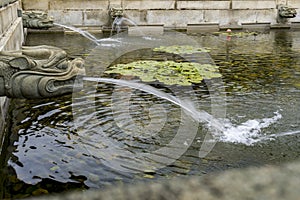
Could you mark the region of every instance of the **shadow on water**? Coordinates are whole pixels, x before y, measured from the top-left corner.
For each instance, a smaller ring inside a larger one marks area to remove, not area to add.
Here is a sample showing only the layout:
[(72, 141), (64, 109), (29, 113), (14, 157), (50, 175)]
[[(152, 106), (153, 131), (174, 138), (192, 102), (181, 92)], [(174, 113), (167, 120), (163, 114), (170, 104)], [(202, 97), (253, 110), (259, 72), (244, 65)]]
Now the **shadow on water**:
[[(197, 123), (177, 105), (182, 105), (181, 100), (170, 96), (183, 97), (193, 92), (192, 99), (198, 112), (211, 113), (211, 99), (207, 83), (195, 84), (185, 91), (183, 86), (174, 88), (151, 82), (151, 87), (155, 87), (154, 92), (149, 92), (150, 86), (139, 85), (129, 88), (114, 85), (112, 79), (99, 79), (98, 74), (102, 75), (108, 65), (114, 62), (130, 62), (130, 52), (118, 60), (101, 61), (89, 68), (88, 76), (95, 75), (91, 80), (96, 82), (86, 82), (86, 88), (76, 96), (66, 96), (54, 99), (38, 100), (12, 100), (7, 129), (6, 151), (1, 155), (1, 196), (7, 198), (18, 198), (77, 189), (98, 188), (117, 183), (130, 183), (138, 181), (148, 181), (179, 176), (199, 176), (213, 172), (236, 168), (269, 164), (278, 164), (298, 159), (300, 154), (299, 141), (300, 120), (299, 111), (300, 84), (299, 79), (300, 67), (300, 44), (299, 32), (285, 31), (273, 31), (269, 33), (240, 37), (232, 37), (229, 42), (224, 35), (206, 35), (190, 36), (201, 45), (210, 49), (209, 53), (222, 75), (226, 97), (226, 118), (218, 119), (225, 129), (222, 135), (214, 138), (218, 142), (207, 156), (199, 159), (199, 150), (209, 130), (205, 122)], [(48, 44), (62, 47), (72, 56), (80, 56), (91, 59), (91, 54), (95, 52), (102, 53), (101, 57), (116, 57), (104, 49), (121, 48), (122, 39), (113, 38), (114, 46), (107, 40), (95, 51), (95, 42), (81, 41), (81, 37), (61, 35), (44, 36), (34, 34), (28, 36), (28, 45)], [(191, 129), (182, 129), (187, 136), (190, 130), (197, 130), (191, 141), (184, 137), (181, 144), (184, 154), (170, 164), (158, 169), (150, 167), (148, 162), (138, 170), (131, 162), (142, 162), (140, 155), (147, 155), (160, 149), (171, 142), (182, 125)], [(128, 80), (121, 84), (137, 83), (137, 78), (122, 76)], [(118, 149), (111, 149), (108, 144), (117, 145)], [(166, 93), (169, 99), (159, 98)], [(139, 173), (131, 173), (135, 169)], [(106, 66), (98, 70), (99, 66)], [(111, 83), (103, 83), (104, 80)], [(124, 162), (123, 166), (119, 162)]]

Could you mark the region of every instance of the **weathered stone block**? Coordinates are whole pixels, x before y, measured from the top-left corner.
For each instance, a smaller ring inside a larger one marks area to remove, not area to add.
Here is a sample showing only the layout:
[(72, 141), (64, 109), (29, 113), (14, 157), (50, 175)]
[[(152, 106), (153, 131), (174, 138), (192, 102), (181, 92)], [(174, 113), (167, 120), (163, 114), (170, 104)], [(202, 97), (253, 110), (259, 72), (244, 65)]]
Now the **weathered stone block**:
[(235, 0), (233, 1), (232, 2), (232, 9), (275, 9), (276, 7), (276, 2), (273, 0)]
[(83, 25), (85, 25), (90, 26), (88, 25), (97, 26), (107, 25), (108, 21), (109, 23), (109, 18), (108, 11), (90, 10), (83, 12)]
[(204, 10), (204, 17), (203, 21), (207, 23), (219, 23), (220, 19), (219, 17), (220, 15), (220, 10)]
[(49, 9), (49, 1), (51, 0), (22, 0), (22, 6), (24, 10), (42, 10), (44, 11)]
[(77, 0), (57, 0), (55, 1), (50, 1), (49, 4), (49, 9), (52, 10), (60, 10), (64, 9), (69, 10), (69, 9), (78, 10), (95, 9), (102, 10), (107, 10), (109, 5), (109, 2), (106, 0), (91, 0), (87, 1)]
[(204, 11), (202, 10), (180, 10), (182, 11), (174, 10), (164, 10), (166, 11), (160, 10), (149, 10), (151, 11), (147, 11), (147, 23), (152, 24), (162, 24), (163, 21), (165, 27), (186, 27), (188, 23), (189, 24), (197, 24), (203, 22), (203, 17)]
[(127, 10), (124, 12), (124, 16), (127, 18), (128, 18), (134, 22), (134, 23), (139, 24), (147, 24), (147, 11), (145, 10)]
[(235, 24), (240, 25), (243, 23), (276, 23), (276, 17), (277, 13), (275, 9), (266, 10), (262, 10), (258, 9), (259, 10), (224, 10), (220, 11), (219, 20), (220, 18), (220, 24), (221, 26), (231, 24)]
[(256, 21), (254, 22), (259, 23), (269, 23), (274, 24), (278, 22), (276, 20), (277, 16), (277, 9), (271, 9), (269, 10), (256, 10)]
[(4, 51), (20, 49), (22, 44), (24, 40), (23, 33), (22, 20), (23, 19), (19, 18), (12, 23), (6, 31), (5, 34), (5, 36), (0, 38), (0, 51)]
[(48, 13), (48, 15), (53, 17), (54, 21), (54, 22), (67, 25), (82, 25), (83, 23), (84, 16), (83, 15), (83, 11), (77, 10), (78, 11), (71, 10), (65, 11), (67, 10), (50, 10)]
[(287, 3), (288, 6), (295, 8), (300, 8), (300, 1), (298, 0), (288, 0)]
[(162, 26), (141, 26), (135, 27), (137, 26), (133, 26), (128, 28), (128, 35), (133, 36), (141, 36), (158, 35), (163, 35), (164, 31), (164, 27)]
[(213, 10), (222, 9), (229, 9), (230, 7), (230, 1), (198, 1), (194, 0), (192, 1), (178, 1), (177, 4), (177, 9), (215, 9)]
[(15, 11), (18, 10), (19, 6), (18, 2), (14, 2), (16, 3), (10, 4), (11, 8), (11, 11), (12, 19), (15, 20), (18, 18), (18, 13)]
[(146, 9), (144, 10), (159, 9), (174, 9), (175, 7), (175, 0), (124, 0), (123, 3), (123, 8), (126, 9), (134, 9), (141, 10)]
[(13, 13), (13, 9), (12, 5), (9, 5), (9, 6), (1, 8), (0, 11), (0, 33), (4, 33), (9, 27), (13, 21), (14, 21), (12, 11)]

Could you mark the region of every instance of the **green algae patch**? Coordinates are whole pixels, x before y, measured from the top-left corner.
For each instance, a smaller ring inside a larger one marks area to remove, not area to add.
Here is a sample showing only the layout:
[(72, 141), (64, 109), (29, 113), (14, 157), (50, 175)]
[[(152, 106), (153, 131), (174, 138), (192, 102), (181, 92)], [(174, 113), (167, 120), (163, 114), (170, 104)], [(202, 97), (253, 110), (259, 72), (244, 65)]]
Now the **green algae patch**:
[(245, 37), (254, 35), (255, 36), (259, 34), (256, 32), (214, 32), (215, 35), (222, 35), (236, 37)]
[(135, 61), (130, 63), (124, 64), (117, 64), (110, 67), (105, 73), (110, 74), (117, 74), (134, 76), (139, 77), (142, 81), (147, 82), (151, 82), (158, 81), (163, 83), (167, 85), (179, 85), (188, 86), (194, 83), (200, 83), (204, 79), (209, 79), (222, 77), (218, 70), (218, 66), (209, 64), (205, 64), (186, 62), (181, 63), (172, 61), (162, 61), (144, 60), (141, 61)]
[(171, 46), (161, 46), (157, 48), (154, 48), (153, 51), (165, 52), (167, 53), (180, 54), (188, 54), (201, 53), (205, 53), (210, 52), (210, 50), (206, 48), (202, 48), (186, 45), (178, 46), (180, 45), (175, 45)]

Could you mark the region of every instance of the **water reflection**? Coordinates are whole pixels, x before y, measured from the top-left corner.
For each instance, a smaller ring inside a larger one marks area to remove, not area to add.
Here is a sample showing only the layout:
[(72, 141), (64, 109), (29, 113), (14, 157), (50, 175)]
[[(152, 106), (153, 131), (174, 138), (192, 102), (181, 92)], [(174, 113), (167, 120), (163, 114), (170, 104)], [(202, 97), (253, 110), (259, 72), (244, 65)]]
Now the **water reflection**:
[[(118, 182), (148, 181), (154, 179), (163, 179), (169, 177), (199, 175), (228, 169), (258, 165), (284, 163), (299, 158), (300, 152), (299, 144), (300, 116), (300, 76), (299, 46), (300, 42), (299, 32), (283, 31), (274, 31), (256, 36), (232, 37), (229, 42), (224, 35), (203, 35), (193, 37), (204, 46), (211, 49), (210, 55), (219, 66), (225, 83), (227, 102), (227, 118), (234, 124), (240, 124), (250, 119), (260, 119), (276, 117), (274, 112), (278, 111), (282, 117), (277, 119), (276, 123), (261, 129), (263, 135), (281, 134), (283, 137), (275, 137), (271, 140), (265, 140), (252, 146), (227, 142), (219, 142), (207, 157), (199, 160), (198, 153), (206, 128), (200, 126), (196, 138), (186, 153), (179, 159), (171, 165), (157, 171), (148, 171), (135, 175), (114, 170), (105, 165), (105, 160), (101, 160), (101, 150), (106, 144), (101, 142), (92, 134), (88, 135), (89, 140), (82, 140), (74, 126), (73, 121), (71, 96), (67, 96), (57, 99), (50, 99), (37, 101), (23, 100), (13, 100), (10, 110), (10, 118), (6, 133), (10, 136), (6, 142), (6, 150), (1, 156), (1, 185), (0, 191), (4, 191), (1, 197), (14, 198), (37, 194), (61, 191), (78, 188), (82, 189), (90, 187), (97, 188)], [(153, 117), (162, 118), (167, 114), (168, 126), (164, 126), (156, 135), (143, 135), (143, 131), (130, 135), (120, 131), (114, 120), (114, 114), (122, 114), (122, 110), (111, 112), (111, 96), (115, 86), (108, 84), (100, 84), (97, 88), (95, 108), (94, 116), (85, 115), (82, 119), (82, 125), (93, 126), (90, 130), (97, 130), (100, 126), (105, 136), (109, 136), (133, 152), (147, 152), (160, 147), (172, 139), (173, 135), (177, 128), (181, 111), (178, 107), (144, 92), (136, 91), (130, 98), (132, 105), (130, 112), (136, 123), (148, 124), (151, 105), (161, 105), (167, 112), (152, 113)], [(28, 35), (29, 45), (46, 44), (60, 46), (73, 56), (86, 56), (95, 45), (86, 41), (82, 41), (82, 37), (55, 35), (50, 40), (48, 35)], [(205, 110), (209, 112), (211, 102), (205, 84), (193, 85), (194, 91), (198, 98), (198, 104)], [(81, 112), (89, 114), (89, 106), (82, 106)], [(124, 128), (132, 125), (124, 119)], [(97, 156), (92, 153), (98, 149)], [(86, 148), (89, 144), (93, 150)], [(90, 123), (89, 119), (95, 120)]]

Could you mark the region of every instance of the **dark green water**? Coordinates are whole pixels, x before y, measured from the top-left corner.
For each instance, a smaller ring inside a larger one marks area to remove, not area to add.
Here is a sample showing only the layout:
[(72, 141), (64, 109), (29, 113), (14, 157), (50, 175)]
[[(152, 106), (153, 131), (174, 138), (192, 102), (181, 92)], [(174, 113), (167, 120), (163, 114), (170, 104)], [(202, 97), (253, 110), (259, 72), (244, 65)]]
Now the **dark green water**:
[[(99, 83), (94, 91), (84, 89), (81, 96), (68, 95), (58, 98), (39, 100), (12, 100), (6, 132), (5, 150), (1, 156), (0, 189), (3, 198), (19, 198), (36, 195), (92, 188), (100, 188), (118, 183), (132, 183), (170, 178), (180, 176), (196, 176), (230, 169), (272, 164), (277, 165), (298, 159), (300, 154), (299, 142), (300, 118), (300, 32), (292, 31), (273, 31), (256, 35), (231, 36), (230, 41), (225, 35), (217, 34), (188, 36), (210, 50), (209, 55), (219, 68), (225, 88), (226, 118), (234, 128), (242, 128), (242, 122), (248, 122), (246, 134), (239, 137), (220, 138), (212, 150), (205, 158), (198, 158), (199, 150), (207, 130), (202, 123), (198, 128), (194, 141), (182, 141), (183, 144), (191, 142), (188, 150), (173, 163), (157, 170), (149, 170), (146, 166), (137, 173), (132, 173), (118, 170), (112, 161), (119, 156), (117, 149), (115, 154), (109, 151), (107, 138), (122, 147), (136, 154), (151, 152), (162, 147), (171, 140), (185, 121), (181, 120), (182, 112), (180, 108), (167, 101), (141, 91), (131, 91), (129, 112), (132, 120), (121, 118), (124, 110), (112, 106), (112, 95), (125, 94), (124, 99), (114, 99), (126, 104), (128, 89), (118, 88), (111, 84)], [(95, 47), (94, 43), (76, 35), (50, 34), (52, 35), (30, 34), (27, 39), (27, 45), (37, 45), (44, 44), (57, 46), (66, 50), (71, 57), (81, 57), (91, 60), (90, 54)], [(191, 86), (200, 109), (211, 112), (211, 100), (207, 85), (203, 83)], [(155, 124), (158, 131), (152, 134), (144, 129), (130, 129), (133, 122), (141, 127), (146, 127), (150, 122), (150, 115), (154, 121), (163, 122)], [(176, 86), (176, 89), (153, 84), (163, 91), (177, 95), (191, 91)], [(260, 136), (252, 137), (251, 133), (258, 130), (257, 124), (262, 123), (263, 119), (268, 119), (273, 122), (259, 129)], [(145, 56), (141, 50), (140, 55), (129, 55), (116, 61), (134, 59)], [(102, 70), (90, 65), (89, 72), (97, 75)], [(127, 154), (120, 158), (124, 163), (129, 159), (138, 160), (135, 156), (126, 159)], [(268, 137), (273, 134), (286, 134), (286, 136)], [(74, 119), (79, 116), (80, 123), (74, 124)], [(253, 139), (259, 140), (250, 145), (246, 144)], [(72, 109), (73, 105), (77, 106), (76, 115)], [(244, 129), (235, 129), (237, 135)], [(89, 98), (93, 97), (94, 102), (90, 105)], [(282, 116), (275, 120), (277, 112)], [(127, 128), (135, 133), (123, 131)], [(97, 55), (91, 58), (97, 60)], [(263, 136), (269, 139), (263, 140)]]

